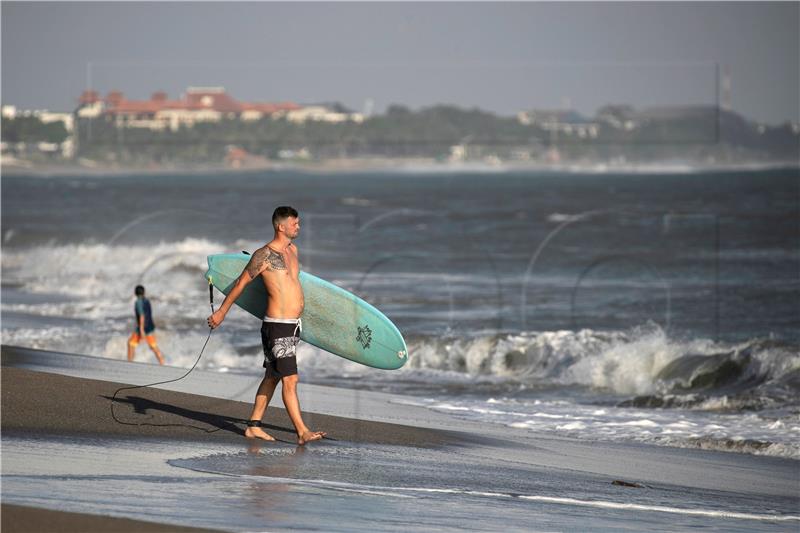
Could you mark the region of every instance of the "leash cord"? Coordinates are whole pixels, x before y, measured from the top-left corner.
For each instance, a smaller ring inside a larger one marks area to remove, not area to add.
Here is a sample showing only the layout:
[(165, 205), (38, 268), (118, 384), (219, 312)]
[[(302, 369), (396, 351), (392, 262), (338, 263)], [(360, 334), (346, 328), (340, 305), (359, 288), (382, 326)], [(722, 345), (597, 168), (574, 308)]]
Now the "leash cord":
[[(116, 415), (114, 410), (114, 406), (117, 401), (117, 395), (122, 391), (156, 386), (176, 382), (185, 378), (195, 369), (199, 362), (210, 339), (213, 329), (209, 325), (209, 332), (197, 358), (191, 368), (184, 374), (177, 378), (143, 385), (119, 387), (112, 396), (110, 408), (112, 417), (117, 423), (125, 425), (142, 426), (173, 427), (187, 427), (202, 430), (208, 433), (212, 433), (233, 425), (235, 424), (229, 422), (226, 426), (219, 427), (215, 429), (209, 430), (205, 428), (188, 424), (164, 424), (142, 423), (127, 422), (119, 419)], [(210, 305), (212, 314), (215, 313), (213, 299), (213, 286), (209, 279), (209, 289)]]

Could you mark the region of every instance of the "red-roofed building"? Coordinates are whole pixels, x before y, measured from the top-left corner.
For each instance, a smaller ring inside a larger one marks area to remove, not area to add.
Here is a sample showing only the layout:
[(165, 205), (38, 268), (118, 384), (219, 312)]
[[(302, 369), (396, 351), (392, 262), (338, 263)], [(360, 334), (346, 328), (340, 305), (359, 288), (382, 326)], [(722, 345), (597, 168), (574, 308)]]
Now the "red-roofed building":
[(103, 101), (98, 92), (91, 90), (86, 90), (80, 95), (77, 113), (78, 117), (83, 118), (96, 118), (103, 112)]
[(96, 102), (101, 100), (98, 92), (91, 90), (84, 90), (79, 99), (79, 104), (92, 104)]
[(193, 110), (210, 109), (223, 114), (233, 114), (238, 115), (242, 110), (242, 105), (237, 101), (228, 95), (222, 87), (190, 87), (184, 96), (184, 100), (188, 108)]
[(119, 127), (132, 127), (159, 130), (169, 129), (174, 131), (182, 127), (192, 127), (199, 122), (217, 122), (223, 119), (259, 120), (265, 117), (277, 117), (292, 111), (301, 110), (302, 106), (291, 102), (275, 103), (252, 103), (240, 102), (226, 93), (223, 87), (190, 87), (179, 100), (170, 100), (164, 91), (156, 91), (149, 100), (129, 100), (119, 91), (110, 91), (104, 100), (96, 91), (86, 90), (79, 99), (78, 117), (95, 118), (103, 114)]
[(270, 116), (276, 118), (284, 116), (289, 112), (302, 109), (302, 106), (291, 102), (284, 102), (280, 103), (243, 103), (240, 118), (246, 121), (252, 121), (259, 120), (266, 116)]

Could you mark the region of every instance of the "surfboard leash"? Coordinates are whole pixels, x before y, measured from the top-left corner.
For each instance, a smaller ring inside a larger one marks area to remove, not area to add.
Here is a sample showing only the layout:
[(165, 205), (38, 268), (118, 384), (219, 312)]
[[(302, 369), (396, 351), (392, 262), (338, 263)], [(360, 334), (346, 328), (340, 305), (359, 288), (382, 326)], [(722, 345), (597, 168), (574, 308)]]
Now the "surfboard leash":
[[(225, 426), (210, 430), (202, 427), (189, 424), (158, 424), (143, 422), (135, 423), (121, 420), (115, 415), (114, 406), (117, 401), (117, 395), (122, 391), (156, 386), (176, 382), (186, 378), (197, 366), (206, 348), (214, 329), (209, 326), (209, 332), (197, 358), (191, 368), (180, 377), (168, 380), (143, 385), (119, 387), (112, 396), (110, 408), (112, 417), (117, 423), (125, 425), (142, 426), (171, 427), (186, 427), (201, 430), (207, 433), (212, 433), (236, 425), (230, 422)], [(209, 300), (212, 314), (214, 313), (213, 286), (211, 279), (208, 279), (209, 293)], [(242, 424), (247, 421), (241, 420)]]

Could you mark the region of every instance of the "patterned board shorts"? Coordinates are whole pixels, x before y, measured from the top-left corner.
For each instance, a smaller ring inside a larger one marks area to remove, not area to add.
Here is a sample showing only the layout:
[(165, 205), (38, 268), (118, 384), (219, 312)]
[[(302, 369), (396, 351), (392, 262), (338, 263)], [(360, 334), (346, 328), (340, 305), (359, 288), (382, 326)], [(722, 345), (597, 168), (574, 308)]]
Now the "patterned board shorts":
[(292, 375), (297, 374), (296, 349), (300, 334), (298, 324), (294, 321), (278, 321), (266, 318), (262, 324), (261, 335), (265, 358), (263, 365), (266, 369), (267, 376), (281, 378)]

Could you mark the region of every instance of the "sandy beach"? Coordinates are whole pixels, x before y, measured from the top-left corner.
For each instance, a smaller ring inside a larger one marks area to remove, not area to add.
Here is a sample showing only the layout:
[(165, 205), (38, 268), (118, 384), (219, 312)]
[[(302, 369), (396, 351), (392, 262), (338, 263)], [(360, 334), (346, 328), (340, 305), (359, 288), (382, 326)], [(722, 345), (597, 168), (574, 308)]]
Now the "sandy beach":
[[(171, 525), (229, 531), (264, 531), (319, 528), (338, 531), (459, 529), (469, 523), (482, 532), (501, 526), (513, 531), (591, 529), (609, 531), (624, 528), (679, 531), (701, 526), (714, 531), (792, 531), (798, 525), (798, 463), (794, 460), (698, 450), (588, 442), (544, 436), (531, 437), (461, 420), (440, 431), (436, 414), (399, 403), (403, 397), (358, 392), (358, 418), (334, 416), (333, 411), (353, 412), (345, 407), (356, 392), (309, 385), (301, 399), (309, 426), (327, 430), (331, 439), (301, 447), (295, 446), (288, 418), (282, 409), (271, 406), (264, 420), (279, 443), (257, 443), (242, 437), (243, 419), (249, 414), (249, 403), (220, 398), (242, 389), (237, 376), (201, 372), (171, 386), (209, 389), (213, 396), (149, 388), (122, 392), (112, 419), (109, 399), (122, 383), (64, 375), (117, 375), (126, 368), (133, 382), (145, 383), (156, 375), (171, 376), (177, 369), (4, 346), (2, 359), (3, 525), (24, 523), (34, 508), (59, 512), (20, 530), (45, 531), (54, 523), (61, 531), (82, 523), (87, 531), (179, 531)], [(121, 518), (159, 524), (168, 529), (149, 529)]]
[[(241, 443), (244, 436), (244, 427), (251, 408), (250, 404), (198, 395), (148, 388), (124, 391), (117, 396), (115, 414), (119, 422), (111, 417), (110, 404), (115, 390), (125, 384), (64, 376), (15, 368), (4, 367), (2, 371), (2, 429), (5, 436), (21, 434), (96, 435), (127, 437), (219, 441)], [(330, 440), (350, 441), (357, 440), (363, 443), (412, 446), (439, 446), (465, 440), (468, 436), (427, 429), (308, 413), (304, 419), (310, 427), (326, 428)], [(296, 437), (289, 418), (284, 409), (272, 405), (265, 416), (265, 429), (284, 444), (296, 444)]]
[(0, 511), (2, 518), (1, 528), (5, 533), (13, 533), (57, 531), (61, 533), (198, 533), (218, 531), (209, 529), (186, 527), (169, 524), (162, 524), (119, 518), (106, 517), (77, 513), (53, 511), (45, 509), (6, 504), (2, 504)]
[[(2, 431), (4, 439), (24, 435), (56, 440), (69, 436), (148, 438), (221, 441), (243, 443), (243, 426), (251, 406), (245, 403), (157, 389), (140, 389), (136, 392), (119, 395), (115, 413), (121, 422), (116, 422), (110, 415), (110, 399), (116, 389), (126, 385), (103, 381), (83, 379), (15, 368), (4, 367), (2, 371)], [(214, 529), (189, 527), (96, 515), (51, 510), (4, 503), (2, 507), (2, 530), (9, 532), (144, 532), (149, 533), (218, 531)], [(368, 422), (329, 416), (309, 414), (306, 422), (327, 428), (330, 440), (359, 440), (365, 443), (425, 446), (438, 446), (456, 441), (456, 437), (444, 432), (377, 422)], [(281, 442), (288, 444), (296, 442), (289, 419), (284, 409), (272, 406), (265, 416), (267, 430)], [(147, 413), (146, 422), (137, 421), (137, 413)]]

